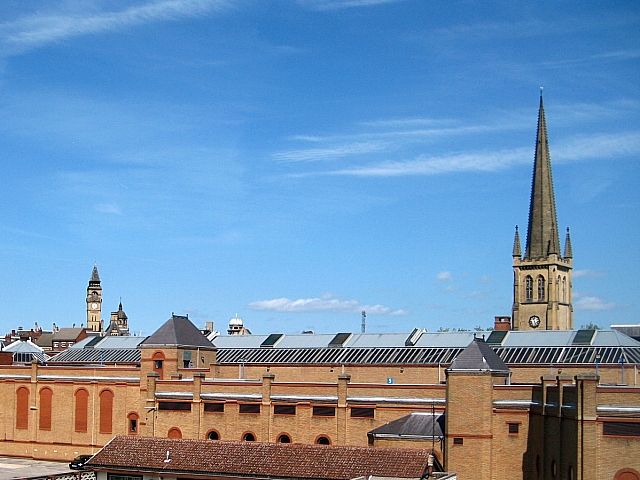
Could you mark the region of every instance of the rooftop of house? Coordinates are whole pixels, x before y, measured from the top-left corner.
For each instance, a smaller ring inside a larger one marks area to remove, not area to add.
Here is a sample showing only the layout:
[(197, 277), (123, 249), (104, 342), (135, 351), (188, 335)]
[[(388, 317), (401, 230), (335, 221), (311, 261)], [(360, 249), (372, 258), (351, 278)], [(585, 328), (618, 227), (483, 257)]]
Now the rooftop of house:
[(372, 475), (400, 478), (422, 478), (427, 468), (428, 451), (422, 449), (377, 448), (249, 442), (227, 442), (219, 441), (157, 438), (130, 436), (116, 436), (86, 464), (94, 468), (114, 470), (122, 468), (130, 472), (198, 473), (207, 475), (272, 478), (285, 479), (328, 479), (343, 480)]

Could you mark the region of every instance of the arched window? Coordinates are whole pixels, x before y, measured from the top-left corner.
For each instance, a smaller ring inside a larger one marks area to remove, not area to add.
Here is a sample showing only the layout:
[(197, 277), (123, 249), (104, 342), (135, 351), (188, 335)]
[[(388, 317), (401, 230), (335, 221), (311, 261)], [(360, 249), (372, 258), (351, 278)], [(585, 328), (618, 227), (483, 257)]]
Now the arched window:
[(531, 276), (527, 275), (525, 278), (525, 300), (528, 301), (532, 301), (533, 299), (533, 280)]
[(331, 443), (329, 437), (322, 435), (318, 437), (317, 436), (315, 443), (321, 445), (330, 445)]
[(566, 289), (566, 277), (563, 277), (562, 280), (562, 301), (566, 303), (568, 301)]
[(114, 394), (109, 390), (104, 390), (99, 393), (100, 405), (100, 433), (112, 433), (113, 400)]
[(207, 434), (206, 438), (209, 440), (219, 440), (220, 438), (220, 437), (219, 433), (215, 430), (210, 430)]
[(252, 442), (256, 441), (256, 439), (255, 435), (251, 432), (247, 432), (242, 435), (242, 441)]
[(556, 290), (556, 301), (560, 302), (562, 301), (561, 292), (561, 277), (559, 276), (557, 277)]
[(129, 435), (136, 435), (138, 432), (138, 425), (139, 417), (137, 413), (133, 412), (127, 416), (127, 431)]
[(165, 357), (163, 353), (161, 352), (155, 352), (152, 357), (153, 365), (153, 371), (159, 375), (159, 379), (163, 380), (163, 370)]
[(545, 281), (544, 277), (540, 275), (537, 278), (538, 301), (544, 301), (545, 299)]
[(42, 388), (39, 393), (39, 430), (51, 430), (52, 402), (52, 397), (53, 393), (50, 388)]
[(168, 435), (167, 435), (169, 439), (180, 439), (182, 438), (182, 434), (180, 429), (176, 427), (173, 427), (168, 431)]
[(75, 401), (75, 432), (87, 432), (87, 428), (88, 420), (87, 422), (88, 408), (88, 399), (89, 395), (87, 390), (83, 389), (79, 389), (74, 393)]
[(25, 387), (20, 387), (16, 393), (16, 429), (28, 429), (29, 411), (29, 390)]
[(291, 443), (291, 438), (288, 434), (282, 433), (284, 434), (280, 434), (277, 439), (277, 443)]

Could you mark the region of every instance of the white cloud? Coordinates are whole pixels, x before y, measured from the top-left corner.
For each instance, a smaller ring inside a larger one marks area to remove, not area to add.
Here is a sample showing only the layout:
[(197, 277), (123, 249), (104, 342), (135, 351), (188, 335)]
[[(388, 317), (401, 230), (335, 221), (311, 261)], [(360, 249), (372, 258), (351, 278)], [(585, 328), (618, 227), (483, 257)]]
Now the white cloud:
[[(488, 151), (470, 152), (438, 156), (431, 156), (421, 155), (413, 159), (404, 161), (390, 161), (318, 173), (316, 174), (353, 176), (386, 177), (417, 175), (434, 175), (459, 172), (488, 172), (502, 170), (517, 164), (531, 162), (531, 146), (495, 151)], [(575, 137), (552, 149), (552, 158), (562, 161), (575, 161), (611, 157), (624, 157), (640, 153), (640, 131), (616, 134), (605, 134)]]
[(574, 303), (574, 307), (578, 310), (598, 311), (611, 310), (616, 307), (615, 303), (610, 302), (606, 302), (599, 297), (595, 296), (580, 296)]
[(312, 9), (321, 11), (338, 10), (350, 8), (367, 7), (385, 4), (396, 3), (403, 0), (299, 0), (299, 3), (304, 6)]
[(316, 161), (328, 159), (339, 158), (347, 156), (376, 152), (384, 149), (384, 144), (377, 142), (357, 142), (354, 143), (324, 148), (303, 149), (281, 152), (274, 154), (275, 159), (281, 161), (299, 162), (302, 161)]
[(331, 171), (327, 174), (334, 175), (384, 177), (415, 175), (434, 175), (447, 173), (473, 171), (494, 171), (501, 170), (518, 163), (530, 162), (530, 148), (519, 148), (517, 149), (505, 150), (494, 152), (475, 152), (437, 156), (431, 156), (421, 155), (412, 160), (383, 162), (369, 166), (355, 167)]
[(573, 271), (573, 278), (588, 278), (599, 277), (603, 275), (602, 273), (597, 271), (586, 269), (578, 269)]
[(12, 53), (17, 53), (69, 38), (84, 35), (117, 30), (132, 26), (149, 23), (174, 20), (202, 15), (228, 8), (232, 2), (228, 0), (157, 0), (117, 11), (112, 11), (94, 12), (96, 11), (38, 13), (0, 24), (0, 46), (4, 45), (5, 52)]
[(453, 280), (453, 276), (451, 272), (449, 271), (441, 271), (436, 275), (436, 279), (439, 281), (445, 282), (449, 282)]
[(367, 314), (386, 315), (404, 315), (408, 312), (402, 309), (393, 309), (382, 304), (365, 305), (354, 299), (341, 299), (331, 295), (325, 295), (321, 297), (316, 297), (296, 299), (291, 299), (283, 297), (266, 300), (256, 301), (249, 304), (249, 308), (256, 310), (263, 310), (281, 312), (351, 312), (358, 313), (364, 310)]
[(101, 213), (111, 214), (122, 215), (122, 211), (120, 207), (117, 205), (113, 203), (102, 203), (95, 206), (95, 210)]

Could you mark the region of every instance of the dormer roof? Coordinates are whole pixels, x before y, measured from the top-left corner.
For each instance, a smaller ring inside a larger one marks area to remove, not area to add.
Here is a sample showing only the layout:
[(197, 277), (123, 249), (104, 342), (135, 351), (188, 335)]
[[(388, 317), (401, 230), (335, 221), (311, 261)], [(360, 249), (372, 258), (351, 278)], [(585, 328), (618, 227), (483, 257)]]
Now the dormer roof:
[(479, 372), (483, 371), (495, 373), (509, 374), (509, 369), (503, 361), (483, 339), (475, 338), (473, 342), (466, 347), (455, 359), (448, 370), (451, 371), (472, 371)]
[(150, 347), (188, 347), (210, 349), (212, 350), (216, 348), (187, 317), (172, 314), (172, 317), (165, 322), (162, 326), (140, 344), (141, 348)]

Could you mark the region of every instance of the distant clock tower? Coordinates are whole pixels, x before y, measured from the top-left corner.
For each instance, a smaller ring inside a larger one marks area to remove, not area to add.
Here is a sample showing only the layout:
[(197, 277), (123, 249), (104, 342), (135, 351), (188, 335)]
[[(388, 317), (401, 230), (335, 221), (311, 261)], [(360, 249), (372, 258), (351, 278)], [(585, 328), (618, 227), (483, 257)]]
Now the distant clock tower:
[(88, 284), (86, 301), (87, 305), (87, 328), (92, 331), (101, 332), (103, 331), (103, 322), (101, 318), (102, 290), (101, 283), (97, 267), (94, 265), (91, 277)]

